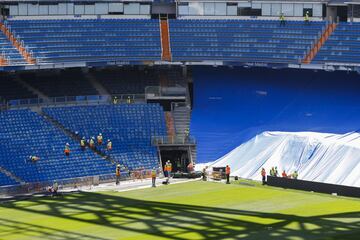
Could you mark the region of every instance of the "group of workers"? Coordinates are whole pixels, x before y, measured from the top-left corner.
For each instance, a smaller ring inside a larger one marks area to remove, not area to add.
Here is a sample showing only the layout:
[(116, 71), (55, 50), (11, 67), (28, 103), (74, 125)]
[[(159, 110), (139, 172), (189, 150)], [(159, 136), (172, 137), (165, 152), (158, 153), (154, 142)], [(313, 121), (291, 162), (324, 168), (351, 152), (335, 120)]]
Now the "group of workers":
[[(121, 165), (119, 164), (117, 164), (115, 172), (116, 180), (116, 185), (119, 185), (120, 184), (121, 176)], [(156, 187), (156, 183), (157, 171), (155, 167), (154, 166), (152, 170), (151, 170), (152, 186), (152, 187)], [(130, 172), (129, 173), (130, 175)]]
[[(91, 137), (90, 139), (86, 140), (85, 136), (81, 138), (80, 143), (80, 147), (83, 151), (86, 149), (86, 145), (88, 145), (90, 149), (95, 150), (96, 150), (96, 142), (98, 146), (101, 146), (103, 143), (103, 137), (101, 133), (99, 133), (97, 137)], [(70, 154), (70, 144), (66, 142), (64, 152), (66, 156), (69, 156)], [(112, 150), (112, 143), (110, 139), (108, 139), (106, 145), (106, 149), (108, 152)]]
[[(127, 96), (126, 101), (127, 104), (131, 104), (133, 101), (130, 96)], [(116, 96), (114, 97), (113, 98), (113, 104), (118, 104), (119, 102), (119, 100), (117, 96)]]
[[(285, 26), (286, 23), (284, 13), (281, 13), (279, 17), (280, 22), (280, 26)], [(304, 23), (306, 24), (310, 24), (310, 15), (309, 11), (306, 11), (305, 15), (304, 16)]]

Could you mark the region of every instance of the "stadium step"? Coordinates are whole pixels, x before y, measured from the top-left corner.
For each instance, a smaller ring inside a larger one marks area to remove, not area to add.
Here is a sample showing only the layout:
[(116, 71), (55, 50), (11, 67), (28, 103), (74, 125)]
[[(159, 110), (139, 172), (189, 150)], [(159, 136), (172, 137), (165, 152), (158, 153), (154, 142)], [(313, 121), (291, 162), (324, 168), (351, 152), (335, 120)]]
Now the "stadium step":
[(28, 64), (36, 64), (36, 60), (33, 56), (33, 54), (26, 49), (23, 43), (20, 42), (14, 35), (6, 25), (2, 22), (0, 22), (0, 29), (5, 35), (15, 48), (17, 49), (24, 59)]
[(11, 179), (19, 183), (24, 184), (25, 184), (25, 181), (24, 181), (20, 178), (11, 172), (0, 166), (0, 172), (1, 172), (7, 176)]
[(313, 59), (314, 59), (316, 55), (329, 37), (335, 30), (336, 29), (336, 25), (335, 23), (332, 23), (328, 24), (324, 31), (322, 33), (320, 37), (307, 54), (303, 60), (303, 63), (308, 64), (310, 64)]
[(176, 133), (176, 135), (182, 137), (182, 138), (185, 137), (185, 130), (189, 128), (190, 124), (190, 106), (186, 105), (182, 106), (175, 106), (172, 111), (172, 115), (174, 120), (174, 124)]
[[(42, 111), (39, 114), (44, 117), (45, 121), (46, 120), (62, 131), (66, 135), (70, 137), (76, 141), (80, 144), (81, 136), (80, 136), (64, 127), (63, 125), (53, 118)], [(101, 157), (106, 161), (111, 162), (109, 163), (114, 164), (117, 162), (108, 156), (104, 156), (100, 151), (96, 150), (92, 150), (93, 152)]]
[(171, 61), (171, 53), (169, 35), (169, 28), (168, 21), (167, 19), (165, 20), (160, 20), (161, 41), (162, 51), (162, 60), (165, 61)]

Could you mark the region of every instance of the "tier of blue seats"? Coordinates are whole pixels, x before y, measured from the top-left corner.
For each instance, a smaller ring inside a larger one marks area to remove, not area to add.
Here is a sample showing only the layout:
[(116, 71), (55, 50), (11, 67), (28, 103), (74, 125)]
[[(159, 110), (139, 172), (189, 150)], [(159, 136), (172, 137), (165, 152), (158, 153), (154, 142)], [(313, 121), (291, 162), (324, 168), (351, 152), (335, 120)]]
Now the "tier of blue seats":
[(1, 172), (0, 173), (0, 186), (14, 185), (18, 183)]
[[(46, 108), (42, 111), (56, 120), (66, 128), (73, 132), (79, 132), (80, 136), (85, 136), (87, 139), (92, 136), (96, 137), (101, 132), (105, 141), (110, 138), (113, 144), (113, 149), (110, 154), (110, 157), (117, 162), (124, 165), (130, 169), (144, 168), (149, 169), (153, 167), (157, 167), (159, 162), (156, 149), (155, 147), (151, 146), (151, 136), (162, 136), (166, 135), (166, 129), (164, 113), (162, 107), (157, 104), (120, 104), (118, 105), (77, 106), (71, 107), (66, 107)], [(101, 151), (105, 152), (105, 143), (101, 146), (97, 148)]]
[(58, 72), (50, 71), (52, 72), (26, 72), (19, 75), (22, 80), (35, 88), (39, 90), (46, 95), (51, 97), (74, 96), (94, 95), (98, 95), (98, 93), (95, 88), (94, 88), (81, 70), (82, 69), (76, 68), (78, 69), (68, 69), (62, 70)]
[(18, 83), (13, 80), (14, 76), (14, 75), (6, 73), (0, 73), (0, 85), (1, 83), (0, 92), (0, 102), (2, 99), (7, 101), (10, 100), (21, 99), (32, 98), (36, 98), (36, 96)]
[(263, 20), (169, 20), (170, 26), (170, 41), (173, 61), (193, 61), (216, 60), (230, 61), (261, 62), (294, 63), (299, 63), (305, 56), (311, 45), (325, 26), (325, 22), (312, 22), (308, 26), (301, 21), (287, 21), (285, 26), (280, 26), (279, 21)]
[[(26, 109), (24, 110), (12, 110), (0, 112), (0, 165), (22, 179), (27, 182), (32, 182), (47, 181), (57, 179), (64, 179), (85, 176), (89, 176), (114, 173), (114, 167), (107, 161), (90, 151), (83, 152), (80, 148), (78, 142), (73, 140), (67, 136), (60, 130), (47, 121), (43, 116)], [(65, 143), (69, 143), (71, 148), (71, 153), (69, 157), (64, 156), (64, 149)], [(31, 154), (40, 157), (39, 162), (33, 163), (28, 159)]]
[(338, 62), (347, 63), (360, 63), (360, 23), (339, 22), (335, 30), (330, 36), (315, 57), (312, 63)]
[(5, 55), (5, 59), (9, 60), (8, 66), (9, 65), (21, 65), (26, 64), (25, 60), (19, 52), (12, 44), (3, 33), (4, 32), (0, 31), (0, 57)]
[(24, 42), (28, 49), (33, 52), (38, 61), (42, 63), (51, 62), (98, 61), (127, 60), (125, 61), (138, 60), (160, 60), (161, 56), (161, 50), (159, 20), (143, 19), (82, 19), (80, 20), (12, 20), (8, 22), (11, 28)]

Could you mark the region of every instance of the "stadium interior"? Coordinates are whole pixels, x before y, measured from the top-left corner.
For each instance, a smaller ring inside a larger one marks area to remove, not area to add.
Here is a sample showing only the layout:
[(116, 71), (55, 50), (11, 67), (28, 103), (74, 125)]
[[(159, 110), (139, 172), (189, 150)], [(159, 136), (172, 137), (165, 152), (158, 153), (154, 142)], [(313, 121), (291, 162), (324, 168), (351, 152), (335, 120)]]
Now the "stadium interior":
[[(288, 173), (298, 171), (300, 180), (360, 188), (360, 1), (324, 0), (235, 0), (126, 0), (1, 0), (0, 8), (0, 194), (12, 195), (39, 192), (56, 181), (63, 186), (97, 185), (116, 181), (115, 168), (121, 165), (121, 177), (127, 181), (136, 171), (149, 173), (155, 169), (159, 175), (164, 175), (166, 162), (171, 162), (174, 177), (200, 176), (210, 169), (219, 169), (221, 175), (228, 164), (231, 168), (233, 177), (259, 181), (261, 169), (277, 166)], [(204, 233), (205, 239), (222, 239), (221, 234), (213, 237)]]

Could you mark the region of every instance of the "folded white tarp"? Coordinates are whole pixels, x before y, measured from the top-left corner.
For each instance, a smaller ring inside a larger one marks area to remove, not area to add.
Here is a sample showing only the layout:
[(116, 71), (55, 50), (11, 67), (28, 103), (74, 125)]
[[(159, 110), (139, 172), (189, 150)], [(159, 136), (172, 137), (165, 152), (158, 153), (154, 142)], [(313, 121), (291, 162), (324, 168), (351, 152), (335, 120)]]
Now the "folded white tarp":
[(299, 179), (352, 186), (360, 187), (360, 133), (350, 133), (341, 135), (335, 134), (308, 132), (264, 132), (247, 142), (241, 145), (226, 155), (210, 164), (210, 166), (224, 166), (229, 165), (231, 168), (231, 175), (257, 180), (261, 179), (260, 171), (263, 166), (268, 174), (271, 167), (277, 166), (280, 175), (284, 169), (287, 174), (297, 170), (299, 174)]

